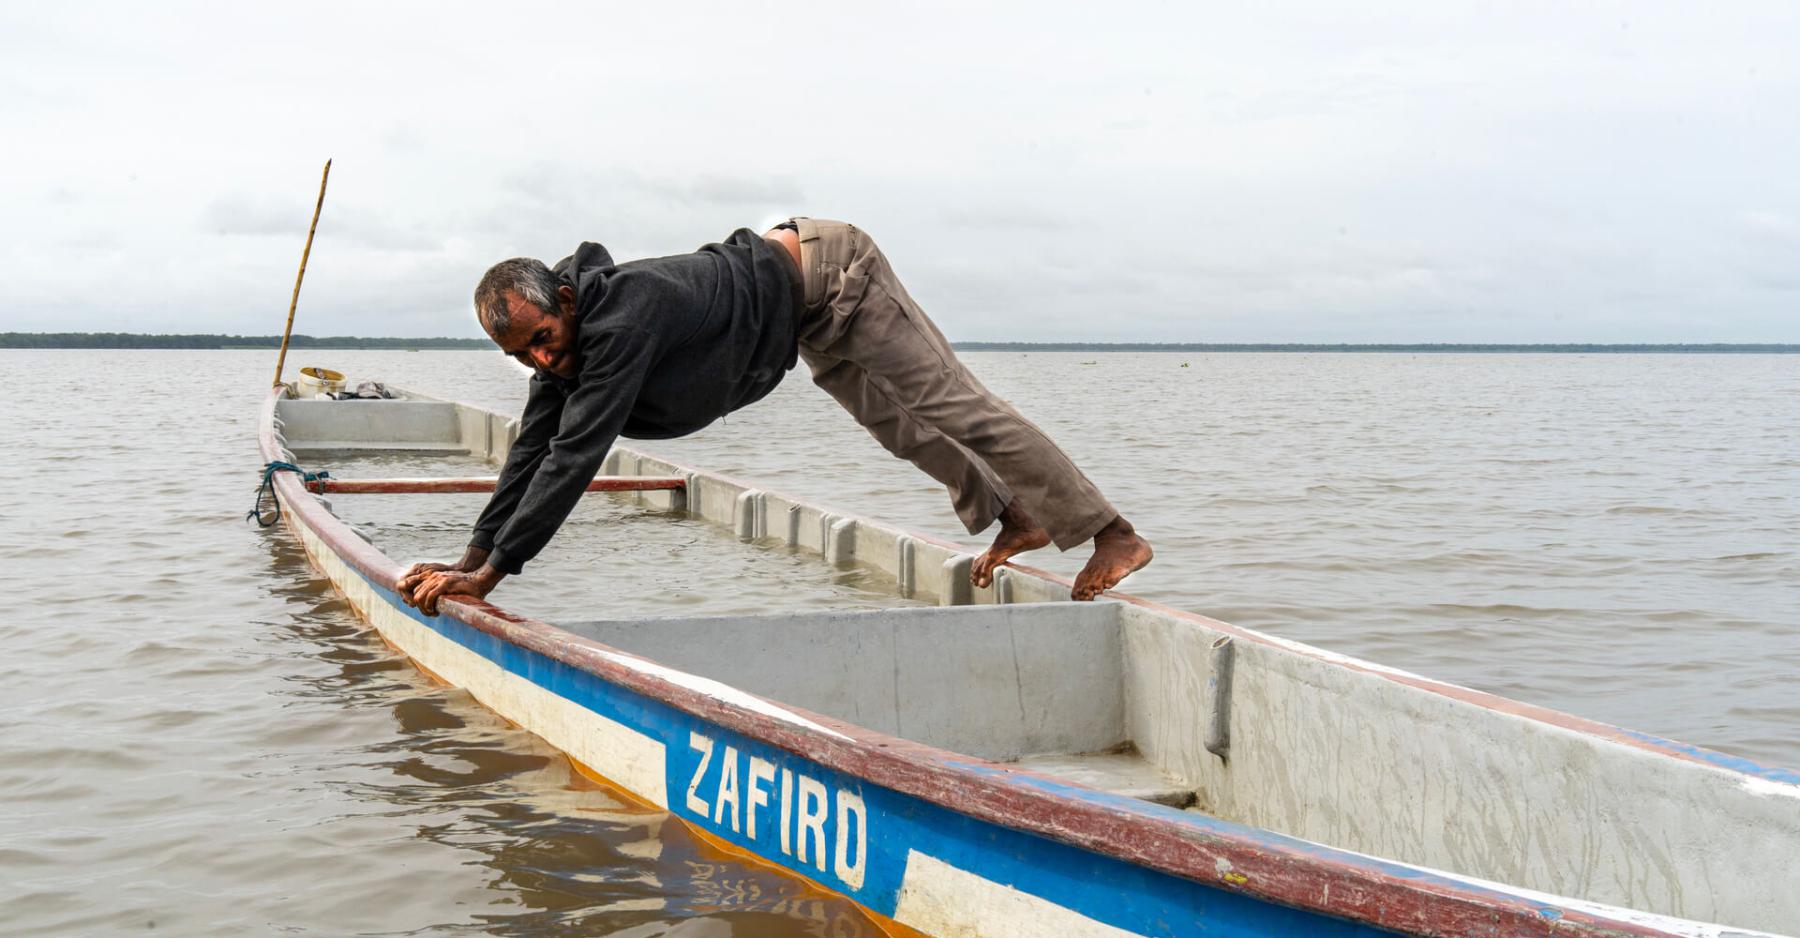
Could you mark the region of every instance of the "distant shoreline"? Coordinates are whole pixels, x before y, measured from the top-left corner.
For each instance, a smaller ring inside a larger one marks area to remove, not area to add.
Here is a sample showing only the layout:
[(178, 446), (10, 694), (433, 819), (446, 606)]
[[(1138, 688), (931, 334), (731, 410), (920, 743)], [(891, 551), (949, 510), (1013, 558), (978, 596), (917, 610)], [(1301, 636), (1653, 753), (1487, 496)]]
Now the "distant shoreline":
[[(0, 332), (0, 348), (87, 349), (175, 349), (198, 350), (236, 349), (277, 349), (282, 341), (279, 335), (255, 336), (216, 334), (56, 333)], [(288, 344), (291, 349), (494, 349), (493, 343), (485, 338), (314, 336), (295, 333)]]
[[(1191, 343), (992, 342), (968, 341), (952, 343), (963, 351), (1032, 352), (1167, 352), (1202, 353), (1261, 352), (1325, 353), (1517, 353), (1562, 354), (1800, 354), (1800, 343), (1667, 343), (1645, 344), (1561, 343)], [(55, 333), (0, 332), (0, 349), (165, 349), (178, 350), (271, 349), (279, 347), (281, 337), (213, 334)], [(316, 336), (294, 334), (289, 348), (328, 350), (386, 349), (391, 350), (493, 350), (488, 339), (440, 337), (394, 337)]]
[(1800, 344), (1765, 343), (1626, 344), (1551, 343), (1535, 344), (1467, 343), (1047, 343), (954, 342), (955, 349), (971, 351), (1118, 352), (1188, 352), (1421, 353), (1550, 353), (1569, 354), (1608, 353), (1793, 354), (1800, 353)]

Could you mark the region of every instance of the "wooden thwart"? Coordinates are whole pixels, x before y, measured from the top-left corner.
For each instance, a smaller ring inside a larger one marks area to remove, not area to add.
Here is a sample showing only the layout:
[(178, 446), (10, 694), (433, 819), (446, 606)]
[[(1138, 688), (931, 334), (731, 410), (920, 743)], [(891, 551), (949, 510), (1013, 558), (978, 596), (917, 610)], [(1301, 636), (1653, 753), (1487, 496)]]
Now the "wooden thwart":
[[(308, 487), (322, 494), (412, 494), (435, 493), (488, 493), (494, 491), (498, 477), (469, 477), (463, 478), (337, 479), (331, 478), (319, 480)], [(587, 485), (587, 492), (618, 491), (682, 490), (686, 486), (683, 478), (599, 476)]]

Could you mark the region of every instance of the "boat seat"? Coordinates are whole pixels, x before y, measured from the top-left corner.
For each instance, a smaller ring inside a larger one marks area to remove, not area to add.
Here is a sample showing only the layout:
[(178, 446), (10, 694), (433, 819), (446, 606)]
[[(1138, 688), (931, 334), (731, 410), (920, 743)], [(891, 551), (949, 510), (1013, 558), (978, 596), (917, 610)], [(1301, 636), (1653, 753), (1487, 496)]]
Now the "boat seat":
[(285, 443), (291, 451), (300, 452), (404, 453), (430, 455), (468, 455), (471, 451), (466, 447), (459, 444), (447, 444), (423, 442), (373, 442), (338, 440), (290, 440)]
[(456, 405), (446, 402), (399, 400), (283, 400), (278, 403), (277, 414), (285, 445), (292, 451), (351, 450), (466, 454), (468, 450)]
[(1116, 750), (1083, 754), (1054, 753), (1025, 756), (1012, 763), (1023, 769), (1112, 793), (1176, 808), (1187, 808), (1196, 801), (1196, 790), (1166, 774), (1131, 747)]

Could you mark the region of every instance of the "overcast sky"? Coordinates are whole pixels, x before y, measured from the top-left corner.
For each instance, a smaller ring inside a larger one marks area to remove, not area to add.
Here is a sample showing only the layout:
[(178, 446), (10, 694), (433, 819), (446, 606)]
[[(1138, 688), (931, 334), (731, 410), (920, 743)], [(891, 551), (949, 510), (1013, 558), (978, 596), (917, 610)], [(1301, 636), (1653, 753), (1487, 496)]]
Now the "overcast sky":
[(489, 262), (522, 253), (555, 261), (582, 239), (603, 241), (619, 259), (678, 252), (794, 213), (850, 219), (876, 236), (912, 292), (954, 340), (1800, 342), (1800, 4), (1081, 4), (819, 4), (765, 3), (500, 4), (10, 3), (0, 6), (1, 330), (279, 333), (324, 158), (336, 161), (299, 308), (297, 332), (477, 336), (467, 294)]

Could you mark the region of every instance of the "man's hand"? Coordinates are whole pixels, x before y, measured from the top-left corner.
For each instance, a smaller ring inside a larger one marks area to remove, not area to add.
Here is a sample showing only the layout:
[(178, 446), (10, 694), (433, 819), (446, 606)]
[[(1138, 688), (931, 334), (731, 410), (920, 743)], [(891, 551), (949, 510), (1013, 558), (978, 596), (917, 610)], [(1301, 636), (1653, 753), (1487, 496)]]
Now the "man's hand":
[(413, 593), (429, 573), (449, 571), (462, 572), (459, 565), (430, 562), (421, 562), (413, 565), (407, 569), (397, 581), (396, 588), (403, 599), (410, 605), (418, 605)]
[(477, 599), (484, 598), (506, 575), (488, 565), (473, 572), (464, 572), (452, 569), (443, 569), (423, 572), (420, 579), (409, 589), (402, 589), (402, 595), (411, 604), (427, 615), (437, 615), (439, 599), (452, 595), (471, 596)]
[(453, 564), (429, 562), (415, 563), (404, 572), (396, 583), (396, 589), (409, 605), (418, 606), (415, 592), (429, 574), (440, 572), (457, 572), (472, 573), (483, 567), (490, 551), (470, 545), (461, 560)]

